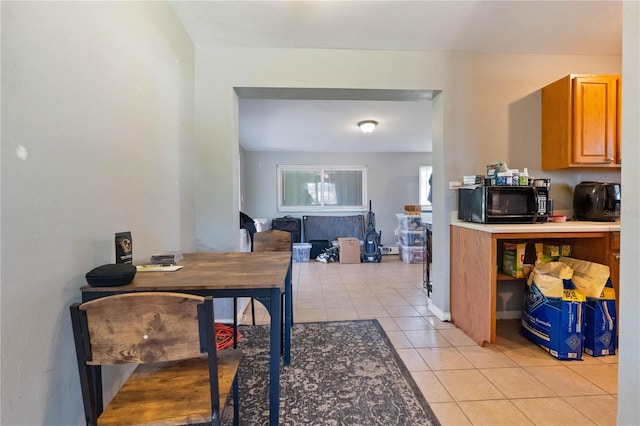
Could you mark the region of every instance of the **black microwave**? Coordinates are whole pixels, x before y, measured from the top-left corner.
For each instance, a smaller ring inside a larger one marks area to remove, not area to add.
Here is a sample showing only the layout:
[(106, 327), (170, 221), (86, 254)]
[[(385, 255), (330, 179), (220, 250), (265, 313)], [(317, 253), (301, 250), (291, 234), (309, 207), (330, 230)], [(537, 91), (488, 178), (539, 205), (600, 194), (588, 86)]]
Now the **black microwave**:
[(546, 222), (549, 217), (540, 214), (537, 189), (533, 186), (479, 186), (475, 187), (463, 187), (458, 190), (458, 219), (470, 222), (493, 224), (526, 223)]

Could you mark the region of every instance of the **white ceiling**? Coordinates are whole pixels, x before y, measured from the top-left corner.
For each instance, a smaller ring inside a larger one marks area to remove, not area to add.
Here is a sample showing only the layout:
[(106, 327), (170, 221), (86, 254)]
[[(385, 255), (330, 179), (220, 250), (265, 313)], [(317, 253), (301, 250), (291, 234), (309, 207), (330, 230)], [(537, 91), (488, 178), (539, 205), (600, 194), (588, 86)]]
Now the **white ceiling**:
[[(236, 47), (435, 51), (470, 51), (504, 53), (579, 54), (594, 55), (621, 55), (622, 1), (349, 1), (172, 1), (172, 6), (196, 45)], [(290, 97), (268, 92), (256, 94), (248, 90), (240, 95), (240, 143), (247, 150), (322, 151), (389, 151), (402, 152), (431, 151), (430, 104), (425, 93), (409, 97), (407, 101), (373, 101), (369, 99), (387, 99), (360, 93), (348, 98), (330, 93), (314, 93), (310, 100), (294, 100)], [(355, 122), (373, 118), (381, 123), (371, 135), (360, 134)]]
[[(349, 152), (430, 152), (432, 147), (431, 136), (431, 101), (394, 101), (286, 100), (240, 99), (240, 142), (245, 150)], [(357, 126), (358, 121), (372, 119), (380, 123), (372, 134), (363, 134)]]

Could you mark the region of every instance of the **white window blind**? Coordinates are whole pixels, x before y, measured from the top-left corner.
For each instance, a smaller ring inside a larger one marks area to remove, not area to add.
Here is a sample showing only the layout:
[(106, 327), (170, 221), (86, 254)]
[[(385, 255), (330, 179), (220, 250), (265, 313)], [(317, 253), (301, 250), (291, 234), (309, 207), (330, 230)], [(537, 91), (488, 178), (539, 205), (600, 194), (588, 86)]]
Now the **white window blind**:
[(277, 165), (277, 181), (278, 211), (330, 211), (353, 210), (366, 210), (366, 166), (356, 165), (352, 166), (302, 165)]

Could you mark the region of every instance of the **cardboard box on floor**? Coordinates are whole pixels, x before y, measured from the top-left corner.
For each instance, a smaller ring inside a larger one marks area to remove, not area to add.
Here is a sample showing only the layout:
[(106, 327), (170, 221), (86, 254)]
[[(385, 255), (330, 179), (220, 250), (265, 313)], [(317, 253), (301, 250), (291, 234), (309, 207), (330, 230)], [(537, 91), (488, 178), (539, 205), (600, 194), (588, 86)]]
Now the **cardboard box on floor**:
[(339, 262), (342, 264), (346, 264), (361, 263), (360, 240), (357, 238), (349, 237), (345, 237), (341, 238), (338, 238), (339, 256)]

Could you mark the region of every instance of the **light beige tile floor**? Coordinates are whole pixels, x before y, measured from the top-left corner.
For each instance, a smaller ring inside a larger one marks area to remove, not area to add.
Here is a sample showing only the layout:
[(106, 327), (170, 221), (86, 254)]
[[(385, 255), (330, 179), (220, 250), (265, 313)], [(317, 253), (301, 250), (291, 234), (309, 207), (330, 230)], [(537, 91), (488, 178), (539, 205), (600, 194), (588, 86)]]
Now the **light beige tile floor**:
[[(617, 396), (617, 356), (593, 358), (585, 354), (582, 361), (558, 361), (519, 335), (517, 321), (498, 321), (497, 343), (480, 347), (453, 324), (441, 321), (428, 311), (429, 301), (423, 288), (423, 266), (419, 264), (405, 264), (395, 256), (384, 256), (382, 263), (348, 264), (310, 262), (293, 264), (294, 322), (326, 321), (377, 318), (442, 425), (615, 425)], [(257, 323), (268, 323), (267, 311), (257, 302)]]

